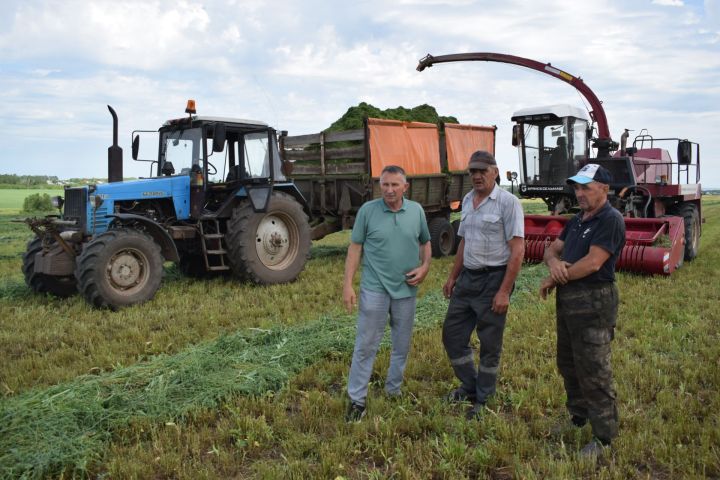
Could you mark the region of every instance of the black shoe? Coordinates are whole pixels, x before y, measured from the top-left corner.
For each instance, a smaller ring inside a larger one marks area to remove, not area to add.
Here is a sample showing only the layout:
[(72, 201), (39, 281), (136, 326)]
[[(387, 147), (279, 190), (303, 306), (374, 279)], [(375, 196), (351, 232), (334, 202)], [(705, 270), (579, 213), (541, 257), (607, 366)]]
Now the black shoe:
[(571, 416), (571, 421), (574, 426), (580, 428), (587, 424), (587, 418), (575, 415)]
[(486, 403), (474, 403), (473, 407), (466, 413), (466, 420), (479, 420), (483, 415), (485, 408)]
[(355, 402), (351, 402), (345, 417), (346, 422), (351, 423), (355, 422), (359, 422), (365, 415), (366, 411), (365, 410), (365, 406)]
[(469, 394), (461, 387), (457, 387), (459, 388), (453, 390), (447, 395), (446, 400), (451, 403), (472, 402), (474, 403), (476, 396), (473, 394)]

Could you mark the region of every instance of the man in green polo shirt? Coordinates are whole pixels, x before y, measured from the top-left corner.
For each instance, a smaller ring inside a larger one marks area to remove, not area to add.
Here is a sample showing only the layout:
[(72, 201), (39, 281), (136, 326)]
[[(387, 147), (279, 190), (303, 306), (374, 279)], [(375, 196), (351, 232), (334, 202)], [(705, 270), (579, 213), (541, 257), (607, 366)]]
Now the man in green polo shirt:
[(422, 206), (416, 202), (404, 198), (403, 194), (409, 187), (403, 168), (396, 166), (386, 166), (380, 175), (381, 198), (367, 202), (360, 208), (356, 217), (346, 259), (343, 290), (343, 301), (349, 313), (358, 301), (353, 286), (353, 279), (362, 258), (363, 266), (360, 288), (356, 339), (348, 383), (348, 392), (350, 404), (346, 417), (346, 421), (358, 421), (364, 416), (368, 385), (377, 351), (390, 314), (392, 349), (390, 363), (385, 384), (385, 391), (390, 397), (399, 395), (410, 345), (415, 312), (417, 286), (422, 282), (428, 273), (431, 254), (430, 236)]

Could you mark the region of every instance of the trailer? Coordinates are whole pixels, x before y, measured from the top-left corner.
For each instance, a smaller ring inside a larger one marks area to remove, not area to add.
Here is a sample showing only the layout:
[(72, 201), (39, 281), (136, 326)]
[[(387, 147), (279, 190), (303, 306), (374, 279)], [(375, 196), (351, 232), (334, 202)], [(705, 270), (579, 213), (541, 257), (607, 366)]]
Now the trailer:
[(381, 197), (379, 182), (380, 173), (386, 165), (399, 165), (406, 171), (409, 185), (406, 197), (421, 204), (426, 213), (434, 258), (453, 254), (457, 247), (456, 234), (459, 221), (450, 222), (451, 213), (459, 210), (462, 198), (472, 187), (466, 169), (468, 159), (475, 150), (495, 151), (496, 126), (480, 126), (444, 123), (439, 124), (367, 118), (361, 129), (290, 136), (283, 131), (279, 139), (280, 153), (285, 171), (306, 200), (310, 215), (311, 238), (315, 240), (338, 231), (352, 228), (357, 211), (367, 201)]

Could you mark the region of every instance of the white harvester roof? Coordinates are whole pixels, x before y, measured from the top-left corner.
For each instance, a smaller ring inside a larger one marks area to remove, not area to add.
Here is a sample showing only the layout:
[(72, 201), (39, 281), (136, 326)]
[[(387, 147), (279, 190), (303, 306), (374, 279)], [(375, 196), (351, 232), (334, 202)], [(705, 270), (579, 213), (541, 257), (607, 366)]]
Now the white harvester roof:
[(519, 117), (531, 116), (545, 114), (552, 114), (558, 117), (573, 117), (586, 120), (586, 121), (590, 122), (590, 118), (587, 112), (584, 110), (568, 104), (556, 104), (554, 105), (527, 108), (516, 111), (512, 116), (513, 121), (514, 120)]

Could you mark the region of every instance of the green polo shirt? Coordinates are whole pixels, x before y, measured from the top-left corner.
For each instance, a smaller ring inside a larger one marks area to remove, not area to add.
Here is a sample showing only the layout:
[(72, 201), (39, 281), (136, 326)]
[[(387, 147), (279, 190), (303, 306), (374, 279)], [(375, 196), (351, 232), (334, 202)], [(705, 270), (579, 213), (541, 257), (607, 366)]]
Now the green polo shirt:
[(400, 210), (394, 212), (388, 208), (383, 199), (379, 198), (363, 204), (356, 217), (351, 237), (353, 243), (363, 244), (363, 268), (360, 288), (378, 292), (387, 292), (392, 299), (397, 299), (415, 296), (417, 288), (407, 284), (405, 274), (420, 265), (419, 246), (431, 240), (424, 211), (419, 203), (405, 199)]

